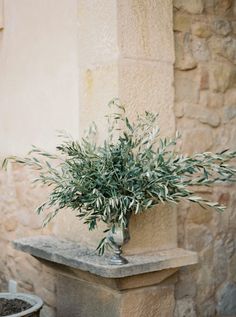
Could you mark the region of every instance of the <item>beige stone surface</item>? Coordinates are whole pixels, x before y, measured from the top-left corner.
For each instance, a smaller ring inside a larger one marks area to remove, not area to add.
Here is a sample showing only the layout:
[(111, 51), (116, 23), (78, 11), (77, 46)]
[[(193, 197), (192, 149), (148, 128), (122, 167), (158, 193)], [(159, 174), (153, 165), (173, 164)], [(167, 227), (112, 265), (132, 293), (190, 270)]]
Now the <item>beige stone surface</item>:
[(4, 1), (4, 28), (1, 32), (0, 49), (0, 112), (1, 122), (0, 126), (1, 144), (1, 151), (0, 156), (18, 154), (24, 154), (29, 151), (31, 143), (54, 151), (57, 142), (56, 131), (64, 129), (78, 137), (79, 98), (78, 93), (78, 72), (77, 61), (78, 57), (77, 34), (77, 0), (64, 0), (60, 1), (54, 0), (31, 1), (27, 0)]
[(127, 113), (131, 118), (135, 118), (137, 113), (141, 113), (144, 109), (155, 113), (159, 113), (159, 118), (158, 123), (161, 130), (161, 135), (168, 136), (172, 136), (175, 130), (175, 125), (173, 111), (173, 89), (172, 85), (173, 77), (173, 72), (172, 65), (168, 63), (144, 61), (139, 61), (124, 59), (120, 62), (119, 77), (119, 87), (120, 97), (127, 106)]
[(188, 118), (196, 119), (200, 121), (199, 122), (210, 125), (210, 126), (215, 127), (219, 126), (220, 122), (220, 117), (216, 110), (211, 110), (198, 104), (190, 104), (182, 103), (183, 107), (183, 115), (187, 117)]
[[(108, 317), (112, 316), (116, 317), (120, 317), (119, 305), (121, 296), (119, 292), (115, 292), (107, 288), (81, 280), (77, 280), (70, 277), (66, 277), (62, 275), (58, 275), (57, 280), (57, 317), (63, 317), (67, 316), (74, 317), (80, 316), (87, 317), (94, 317), (101, 316)], [(67, 290), (65, 293), (65, 289)]]
[(234, 80), (232, 67), (230, 64), (226, 63), (225, 64), (221, 63), (212, 63), (210, 70), (210, 89), (214, 92), (220, 92), (224, 93), (230, 86), (233, 80)]
[[(123, 246), (124, 253), (128, 255), (133, 254), (146, 253), (159, 250), (163, 250), (177, 247), (176, 211), (174, 206), (160, 205), (153, 210), (149, 210), (142, 214), (131, 217), (129, 228), (130, 236), (131, 238), (127, 245)], [(79, 242), (86, 246), (95, 250), (99, 242), (106, 235), (102, 232), (107, 228), (104, 223), (100, 223), (97, 230), (92, 231), (88, 231), (87, 226), (82, 223), (79, 219), (75, 217), (74, 213), (69, 210), (66, 210), (61, 213), (54, 222), (53, 233), (60, 237)]]
[(193, 317), (197, 317), (194, 303), (192, 299), (188, 297), (181, 299), (176, 302), (175, 311), (174, 316), (179, 317), (177, 316)]
[(190, 0), (192, 1), (184, 0), (174, 0), (174, 7), (181, 10), (186, 11), (189, 13), (196, 14), (201, 14), (204, 8), (203, 1), (201, 0)]
[(224, 96), (224, 105), (227, 106), (232, 106), (236, 104), (236, 89), (232, 88), (228, 90), (227, 90)]
[(141, 317), (145, 316), (154, 317), (159, 316), (168, 317), (173, 316), (175, 302), (173, 294), (173, 286), (154, 286), (149, 288), (134, 290), (132, 292), (128, 292), (123, 295), (121, 301), (121, 316), (124, 317), (134, 316), (135, 317)]
[[(158, 271), (141, 274), (119, 278), (107, 278), (84, 271), (76, 269), (63, 265), (58, 264), (41, 259), (40, 260), (41, 263), (44, 264), (43, 268), (48, 268), (56, 270), (57, 273), (62, 275), (66, 277), (70, 277), (74, 279), (83, 280), (89, 283), (98, 284), (110, 288), (114, 290), (120, 291), (156, 285), (162, 283), (163, 281), (174, 284), (176, 280), (179, 268), (173, 268), (163, 269)], [(196, 262), (197, 260), (196, 253), (194, 260), (194, 256), (190, 255), (188, 261)], [(49, 282), (51, 282), (50, 276), (44, 271), (46, 279), (49, 277)], [(55, 292), (55, 283), (52, 284), (54, 290)], [(182, 260), (186, 263), (186, 259)], [(181, 266), (181, 263), (178, 264)]]
[(78, 52), (79, 60), (78, 59), (79, 65), (90, 67), (98, 66), (102, 64), (108, 65), (106, 64), (116, 61), (119, 53), (118, 49), (117, 32), (118, 17), (117, 16), (117, 4), (116, 0), (98, 0), (94, 1), (80, 0), (78, 3), (78, 41), (79, 48)]
[(138, 275), (121, 279), (120, 278), (118, 282), (116, 279), (118, 289), (123, 289), (123, 290), (127, 289), (145, 287), (159, 284), (167, 279), (173, 275), (178, 271), (178, 268), (171, 268), (169, 269), (165, 269), (160, 271)]
[(199, 75), (195, 69), (194, 70), (184, 71), (175, 70), (175, 101), (177, 102), (181, 102), (194, 103), (194, 104), (198, 103), (199, 99), (199, 90), (200, 80)]
[(175, 61), (175, 67), (181, 70), (190, 70), (196, 68), (197, 64), (197, 63), (193, 55), (191, 48), (191, 38), (190, 33), (187, 32), (183, 34), (181, 33), (176, 33), (175, 36), (175, 52), (176, 56)]
[(198, 128), (194, 127), (189, 131), (185, 131), (183, 135), (182, 142), (182, 148), (184, 152), (184, 153), (188, 153), (190, 154), (200, 152), (209, 151), (213, 144), (213, 138), (211, 129), (207, 127), (203, 128)]
[[(114, 110), (109, 109), (108, 102), (119, 95), (118, 88), (119, 90), (119, 81), (118, 83), (119, 69), (117, 63), (108, 63), (103, 65), (93, 66), (81, 66), (80, 71), (80, 106), (79, 125), (80, 135), (83, 135), (84, 131), (88, 129), (89, 125), (93, 122), (96, 122), (97, 130), (98, 131), (97, 138), (97, 142), (102, 142), (107, 134), (107, 122), (105, 117), (109, 112)], [(104, 86), (106, 88), (104, 91)]]
[(197, 62), (208, 62), (210, 58), (210, 52), (208, 47), (208, 43), (206, 39), (194, 36), (193, 37), (192, 42), (192, 46), (193, 56)]
[(209, 97), (209, 100), (207, 104), (210, 108), (221, 108), (223, 106), (224, 102), (224, 95), (221, 93), (211, 93)]
[(121, 52), (121, 56), (124, 57), (134, 59), (139, 59), (155, 60), (169, 62), (174, 62), (173, 34), (172, 29), (173, 20), (172, 22), (172, 1), (170, 0), (163, 1), (159, 0), (154, 0), (142, 1), (132, 0), (128, 1), (124, 0), (120, 0), (118, 3), (118, 12), (119, 26), (118, 30), (119, 40), (119, 45)]
[(53, 228), (52, 229), (53, 234), (54, 234), (60, 238), (68, 239), (69, 240), (76, 241), (94, 250), (97, 248), (98, 244), (104, 236), (103, 231), (107, 228), (104, 223), (99, 224), (97, 230), (89, 231), (87, 225), (83, 224), (78, 218), (76, 218), (73, 212), (69, 210), (65, 210), (55, 219)]
[(214, 211), (209, 208), (208, 209), (204, 209), (200, 206), (196, 204), (196, 205), (191, 206), (187, 216), (187, 221), (197, 224), (209, 223), (212, 219), (212, 215)]
[[(69, 276), (58, 274), (57, 285), (58, 295), (57, 306), (58, 310), (57, 317), (64, 316), (70, 314), (70, 317), (80, 316), (87, 317), (103, 316), (104, 317), (129, 317), (127, 316), (140, 317), (146, 316), (153, 317), (159, 316), (168, 317), (173, 316), (174, 308), (174, 286), (167, 283), (162, 283), (158, 285), (127, 290), (121, 292), (112, 290), (108, 287), (104, 287), (100, 284), (95, 284), (89, 283), (85, 280), (81, 279), (75, 279)], [(68, 291), (65, 293), (65, 287)], [(88, 303), (88, 297), (89, 299), (89, 306)]]
[(1, 0), (0, 3), (0, 30), (4, 28), (4, 0)]
[(124, 247), (124, 254), (130, 255), (144, 253), (160, 251), (161, 250), (172, 249), (177, 247), (177, 237), (176, 214), (176, 210), (175, 206), (163, 205), (159, 205), (151, 210), (139, 215), (131, 217), (129, 228), (130, 235), (131, 239)]
[(192, 24), (192, 33), (197, 36), (201, 38), (207, 38), (211, 36), (211, 34), (212, 34), (210, 25), (204, 22), (194, 22), (196, 23)]
[(187, 32), (191, 29), (192, 21), (192, 17), (190, 15), (186, 15), (177, 12), (176, 14), (175, 12), (173, 19), (174, 17), (174, 30), (177, 31), (183, 32)]

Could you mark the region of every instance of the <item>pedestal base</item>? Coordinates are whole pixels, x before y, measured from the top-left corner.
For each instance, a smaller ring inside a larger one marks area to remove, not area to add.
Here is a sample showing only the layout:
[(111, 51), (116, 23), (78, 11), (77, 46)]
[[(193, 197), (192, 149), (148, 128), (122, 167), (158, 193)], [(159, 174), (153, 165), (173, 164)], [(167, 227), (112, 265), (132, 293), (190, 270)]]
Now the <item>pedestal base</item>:
[(57, 296), (58, 300), (57, 303), (57, 317), (63, 317), (67, 316), (74, 317), (158, 317), (169, 317), (173, 316), (175, 303), (174, 296), (174, 285), (162, 283), (158, 285), (124, 290), (116, 290), (97, 284), (93, 284), (89, 282), (65, 276), (58, 274)]
[(197, 253), (177, 248), (145, 254), (132, 256), (127, 256), (128, 262), (126, 265), (118, 265), (114, 266), (109, 264), (109, 257), (100, 257), (96, 255), (89, 250), (83, 248), (76, 243), (64, 240), (59, 240), (52, 237), (43, 236), (21, 239), (14, 241), (15, 248), (28, 253), (38, 258), (40, 261), (54, 269), (58, 273), (57, 286), (57, 317), (158, 317), (172, 317), (175, 303), (174, 298), (174, 286), (176, 279), (176, 273), (180, 267), (197, 263)]

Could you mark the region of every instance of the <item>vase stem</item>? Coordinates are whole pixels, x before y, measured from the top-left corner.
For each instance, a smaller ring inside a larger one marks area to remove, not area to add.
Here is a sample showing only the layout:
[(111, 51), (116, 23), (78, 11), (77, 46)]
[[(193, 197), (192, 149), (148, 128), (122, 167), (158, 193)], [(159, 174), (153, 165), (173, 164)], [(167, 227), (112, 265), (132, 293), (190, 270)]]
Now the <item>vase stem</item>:
[(128, 263), (127, 259), (125, 259), (122, 255), (122, 246), (129, 241), (129, 235), (128, 228), (122, 228), (118, 227), (115, 232), (112, 232), (112, 230), (109, 231), (107, 239), (114, 253), (109, 262), (109, 264), (114, 265), (123, 265)]
[(111, 258), (109, 262), (112, 265), (120, 265), (127, 264), (128, 262), (128, 260), (122, 256), (121, 257), (122, 251), (121, 246), (115, 246), (114, 249), (114, 254)]

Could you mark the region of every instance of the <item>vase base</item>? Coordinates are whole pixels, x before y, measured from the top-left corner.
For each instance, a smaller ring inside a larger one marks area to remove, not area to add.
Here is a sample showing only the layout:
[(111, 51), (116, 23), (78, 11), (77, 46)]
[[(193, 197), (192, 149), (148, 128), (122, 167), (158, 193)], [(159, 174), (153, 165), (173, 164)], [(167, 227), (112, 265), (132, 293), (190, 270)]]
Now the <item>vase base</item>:
[(121, 256), (114, 255), (114, 257), (113, 255), (109, 261), (109, 264), (112, 265), (123, 265), (128, 263), (128, 260), (125, 258)]

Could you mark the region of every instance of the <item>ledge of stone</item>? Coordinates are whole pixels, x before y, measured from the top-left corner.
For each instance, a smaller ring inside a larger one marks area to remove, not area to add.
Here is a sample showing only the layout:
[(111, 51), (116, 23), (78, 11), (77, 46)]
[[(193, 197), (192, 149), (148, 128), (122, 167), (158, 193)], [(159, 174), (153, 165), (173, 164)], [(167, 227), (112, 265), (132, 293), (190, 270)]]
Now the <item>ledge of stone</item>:
[(109, 257), (107, 256), (97, 256), (94, 252), (79, 245), (78, 243), (65, 240), (60, 240), (55, 237), (49, 236), (35, 236), (33, 237), (23, 238), (13, 241), (13, 244), (16, 249), (30, 254), (35, 257), (76, 269), (89, 272), (96, 275), (108, 278), (119, 278), (164, 270), (165, 269), (176, 268), (188, 265), (196, 264), (198, 261), (197, 253), (178, 248), (163, 251), (159, 251), (154, 254), (147, 254), (131, 256), (126, 257), (129, 263), (121, 266), (108, 265)]

